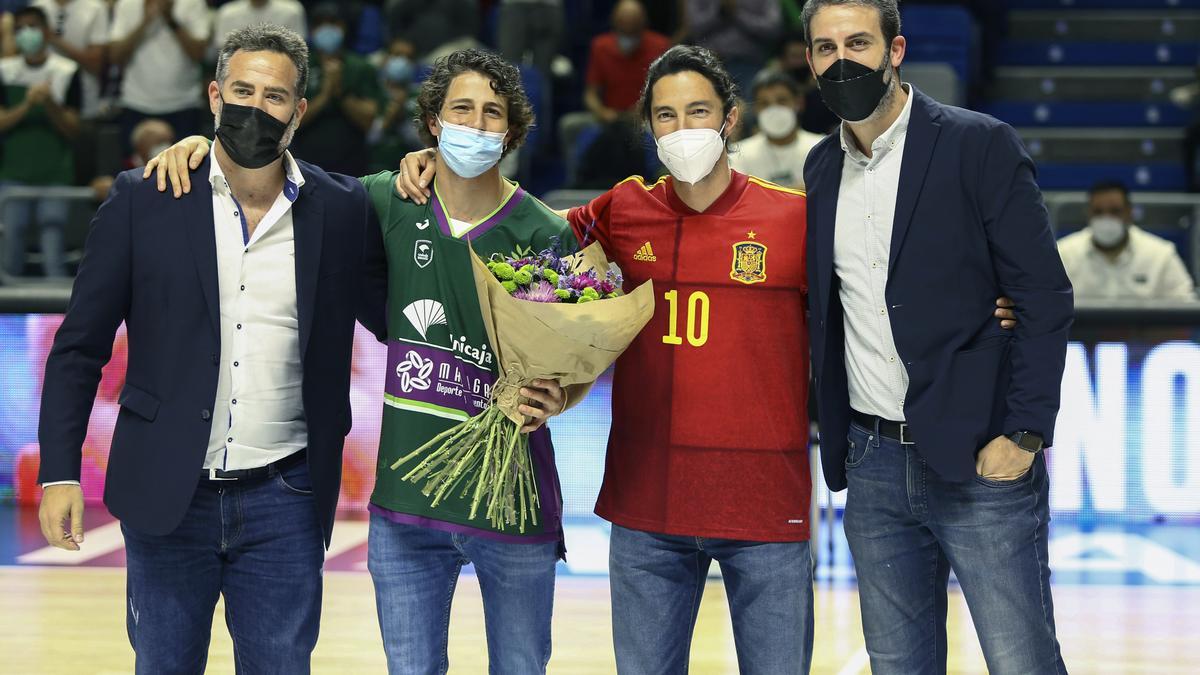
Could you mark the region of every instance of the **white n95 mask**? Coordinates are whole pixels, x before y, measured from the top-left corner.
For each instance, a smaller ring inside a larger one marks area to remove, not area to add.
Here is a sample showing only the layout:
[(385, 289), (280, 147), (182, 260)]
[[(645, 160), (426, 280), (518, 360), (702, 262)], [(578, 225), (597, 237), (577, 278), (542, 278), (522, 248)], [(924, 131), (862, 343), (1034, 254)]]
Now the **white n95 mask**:
[(723, 124), (720, 131), (713, 130), (709, 128), (697, 129), (681, 129), (657, 139), (657, 155), (675, 179), (693, 185), (709, 175), (724, 150)]
[(1089, 226), (1094, 244), (1103, 249), (1112, 249), (1121, 243), (1125, 236), (1126, 227), (1124, 222), (1118, 218), (1111, 216), (1098, 216), (1090, 219)]

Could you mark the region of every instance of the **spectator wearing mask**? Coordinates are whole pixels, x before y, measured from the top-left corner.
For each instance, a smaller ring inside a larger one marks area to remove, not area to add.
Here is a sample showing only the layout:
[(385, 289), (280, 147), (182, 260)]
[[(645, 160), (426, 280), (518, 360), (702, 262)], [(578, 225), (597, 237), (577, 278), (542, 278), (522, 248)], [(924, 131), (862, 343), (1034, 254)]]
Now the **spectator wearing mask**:
[(415, 110), (411, 103), (411, 91), (415, 70), (415, 48), (406, 40), (397, 38), (392, 40), (379, 69), (379, 77), (385, 100), (382, 112), (376, 119), (368, 135), (369, 151), (369, 172), (389, 171), (395, 169), (397, 162), (409, 152), (423, 148), (424, 144), (418, 136), (414, 122)]
[(782, 12), (779, 0), (688, 0), (686, 9), (690, 35), (692, 41), (713, 51), (719, 56), (741, 91), (747, 90), (754, 77), (764, 66), (770, 55), (770, 51), (783, 25)]
[[(81, 89), (78, 64), (68, 58), (52, 52), (47, 45), (48, 22), (44, 11), (34, 6), (14, 12), (14, 41), (19, 51), (18, 55), (0, 59), (0, 132), (5, 135), (0, 158), (0, 187), (70, 185), (75, 177), (72, 140), (79, 132)], [(5, 273), (15, 276), (23, 275), (26, 263), (25, 232), (35, 221), (40, 229), (40, 245), (45, 276), (66, 277), (62, 233), (68, 216), (68, 202), (45, 198), (36, 200), (14, 199), (4, 204), (3, 259)]]
[(806, 57), (806, 45), (802, 30), (788, 33), (782, 40), (777, 57), (771, 61), (767, 68), (784, 72), (794, 79), (800, 87), (804, 98), (800, 126), (809, 131), (823, 135), (827, 134), (840, 125), (841, 120), (829, 110), (822, 99)]
[(1097, 183), (1090, 191), (1088, 208), (1089, 224), (1078, 232), (1063, 237), (1058, 244), (1060, 254), (1077, 298), (1083, 300), (1155, 299), (1190, 300), (1196, 299), (1193, 281), (1173, 244), (1134, 225), (1132, 204), (1127, 187), (1119, 181)]
[(214, 25), (213, 38), (209, 56), (214, 63), (217, 52), (229, 34), (241, 28), (267, 23), (287, 28), (302, 36), (308, 34), (304, 8), (298, 0), (234, 0), (221, 6), (217, 11)]
[(109, 13), (107, 4), (101, 0), (35, 0), (29, 5), (42, 9), (48, 20), (47, 43), (54, 52), (70, 59), (78, 64), (80, 71), (82, 96), (80, 109), (81, 117), (86, 120), (94, 119), (101, 114), (101, 78), (104, 74), (106, 62), (106, 51), (109, 40)]
[(440, 57), (458, 50), (478, 46), (477, 36), (479, 29), (479, 3), (474, 0), (391, 0), (387, 0), (384, 6), (384, 14), (389, 40), (403, 38), (415, 45), (417, 58), (423, 63), (430, 63)]
[(365, 175), (368, 161), (367, 136), (378, 116), (382, 96), (376, 69), (362, 57), (346, 48), (346, 25), (335, 3), (325, 3), (314, 8), (310, 15), (311, 25), (310, 75), (307, 88), (308, 109), (293, 144), (296, 155), (329, 171), (351, 175)]
[[(611, 20), (612, 30), (595, 37), (591, 42), (584, 97), (586, 110), (565, 115), (559, 125), (560, 139), (570, 176), (576, 176), (576, 146), (579, 135), (589, 127), (599, 125), (607, 127), (620, 123), (625, 130), (627, 144), (632, 144), (637, 154), (641, 154), (636, 107), (646, 75), (652, 62), (672, 45), (668, 37), (648, 29), (645, 7), (637, 0), (621, 0), (614, 8)], [(617, 180), (630, 174), (626, 173)]]
[(204, 0), (116, 0), (112, 17), (110, 55), (112, 61), (124, 69), (120, 100), (122, 108), (120, 123), (125, 155), (133, 152), (127, 140), (138, 123), (149, 117), (164, 119), (183, 137), (199, 131), (202, 100), (201, 67), (210, 34), (209, 11)]
[(754, 110), (757, 117), (758, 133), (739, 143), (730, 157), (731, 165), (736, 171), (761, 178), (785, 187), (804, 189), (803, 168), (809, 150), (825, 137), (799, 128), (798, 119), (804, 105), (799, 84), (785, 73), (765, 69), (759, 75), (752, 86)]

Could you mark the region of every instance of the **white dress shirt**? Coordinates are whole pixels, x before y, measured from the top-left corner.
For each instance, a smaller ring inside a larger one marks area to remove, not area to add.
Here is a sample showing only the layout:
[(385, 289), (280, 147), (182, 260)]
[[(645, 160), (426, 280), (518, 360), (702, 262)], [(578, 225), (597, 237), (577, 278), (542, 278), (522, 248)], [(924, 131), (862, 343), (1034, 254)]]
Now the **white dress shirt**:
[(215, 146), (209, 151), (219, 290), (221, 348), (220, 365), (212, 427), (204, 468), (231, 470), (261, 467), (307, 447), (307, 430), (301, 393), (302, 373), (300, 358), (292, 206), (305, 180), (290, 153), (283, 155), (287, 176), (281, 193), (247, 240), (243, 213), (227, 182), (215, 155)]
[[(121, 85), (121, 104), (144, 114), (165, 114), (202, 106), (201, 65), (189, 57), (165, 21), (160, 17), (148, 26), (142, 41), (134, 50), (125, 68)], [(196, 40), (208, 41), (210, 34), (210, 11), (203, 0), (173, 0), (172, 17)], [(134, 32), (143, 20), (145, 0), (117, 0), (112, 13), (111, 40), (115, 42), (125, 39)]]
[(871, 159), (859, 151), (846, 124), (841, 126), (841, 143), (845, 156), (836, 214), (833, 262), (840, 284), (839, 296), (844, 309), (845, 354), (850, 404), (854, 410), (896, 421), (905, 421), (903, 406), (909, 383), (908, 374), (897, 352), (890, 323), (890, 311), (885, 298), (892, 231), (907, 130), (914, 96), (910, 93), (902, 113), (887, 131), (873, 142)]
[(1057, 243), (1063, 263), (1073, 287), (1075, 298), (1079, 300), (1150, 299), (1196, 300), (1193, 281), (1173, 244), (1136, 226), (1131, 226), (1128, 231), (1128, 242), (1125, 248), (1115, 259), (1111, 259), (1093, 245), (1091, 231), (1088, 227), (1064, 237)]

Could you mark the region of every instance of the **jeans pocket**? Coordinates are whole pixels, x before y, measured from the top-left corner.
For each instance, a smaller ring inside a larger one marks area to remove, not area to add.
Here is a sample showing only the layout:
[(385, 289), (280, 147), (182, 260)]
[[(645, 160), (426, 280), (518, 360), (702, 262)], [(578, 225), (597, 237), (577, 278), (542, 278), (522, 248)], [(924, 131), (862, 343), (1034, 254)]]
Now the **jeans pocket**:
[(847, 453), (845, 461), (846, 468), (853, 468), (859, 466), (870, 454), (873, 444), (871, 437), (863, 439), (857, 438), (852, 433), (847, 439)]
[(289, 476), (282, 472), (276, 474), (276, 480), (280, 487), (286, 492), (297, 495), (304, 496), (311, 496), (313, 492), (307, 469), (308, 468), (302, 465), (286, 472)]
[(990, 488), (1007, 488), (1019, 486), (1030, 481), (1033, 473), (1033, 465), (1019, 477), (1011, 480), (997, 480), (978, 475), (975, 476), (975, 481), (980, 484)]

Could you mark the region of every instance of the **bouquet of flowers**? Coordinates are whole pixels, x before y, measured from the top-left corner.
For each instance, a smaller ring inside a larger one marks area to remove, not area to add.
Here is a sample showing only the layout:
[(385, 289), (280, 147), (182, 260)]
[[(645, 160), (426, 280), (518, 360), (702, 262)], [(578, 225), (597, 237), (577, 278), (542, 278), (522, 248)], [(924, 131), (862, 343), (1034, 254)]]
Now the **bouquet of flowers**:
[(523, 402), (518, 391), (535, 379), (557, 380), (566, 392), (568, 408), (582, 398), (597, 378), (618, 358), (653, 315), (653, 282), (644, 283), (629, 294), (621, 293), (622, 277), (613, 272), (599, 244), (593, 244), (573, 255), (561, 256), (552, 249), (536, 253), (525, 249), (510, 256), (497, 255), (486, 261), (472, 253), (474, 279), (485, 326), (499, 366), (499, 377), (493, 388), (491, 405), (482, 413), (452, 427), (394, 463), (393, 471), (415, 461), (402, 478), (417, 483), (424, 481), (423, 494), (432, 497), (434, 508), (449, 494), (472, 495), (470, 518), (474, 520), (481, 506), (492, 526), (503, 531), (512, 527), (524, 534), (527, 522), (536, 525), (539, 501), (527, 437), (519, 431), (528, 420), (517, 408)]

